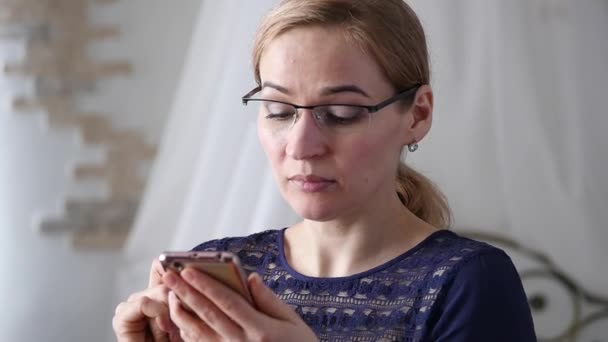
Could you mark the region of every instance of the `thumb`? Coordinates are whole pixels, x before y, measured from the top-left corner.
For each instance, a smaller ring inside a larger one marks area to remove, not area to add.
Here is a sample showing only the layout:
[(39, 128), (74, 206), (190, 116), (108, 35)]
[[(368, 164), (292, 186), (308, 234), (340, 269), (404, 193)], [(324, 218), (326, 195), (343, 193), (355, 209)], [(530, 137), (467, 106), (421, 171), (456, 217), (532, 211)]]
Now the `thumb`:
[(251, 294), (255, 305), (258, 310), (276, 319), (287, 321), (293, 321), (294, 319), (299, 317), (291, 308), (277, 297), (273, 291), (264, 284), (262, 279), (259, 274), (254, 273), (249, 276), (248, 282)]

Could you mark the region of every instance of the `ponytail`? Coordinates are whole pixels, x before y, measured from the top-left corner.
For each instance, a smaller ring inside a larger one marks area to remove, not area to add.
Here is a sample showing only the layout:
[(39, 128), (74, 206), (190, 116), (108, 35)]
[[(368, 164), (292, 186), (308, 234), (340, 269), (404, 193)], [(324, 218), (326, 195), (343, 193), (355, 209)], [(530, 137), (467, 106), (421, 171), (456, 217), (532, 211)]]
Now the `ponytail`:
[(438, 228), (448, 228), (451, 224), (451, 214), (447, 200), (443, 193), (437, 187), (433, 182), (418, 172), (403, 163), (400, 163), (397, 174), (396, 184), (398, 196), (405, 207), (420, 219)]

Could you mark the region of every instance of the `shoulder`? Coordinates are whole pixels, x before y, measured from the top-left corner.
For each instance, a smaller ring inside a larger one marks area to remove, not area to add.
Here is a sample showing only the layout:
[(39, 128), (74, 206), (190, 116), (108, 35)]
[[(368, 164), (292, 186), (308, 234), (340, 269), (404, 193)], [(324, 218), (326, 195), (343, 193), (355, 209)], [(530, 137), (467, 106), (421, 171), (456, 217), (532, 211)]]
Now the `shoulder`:
[(484, 242), (467, 238), (450, 231), (445, 231), (437, 234), (425, 247), (420, 250), (421, 257), (430, 260), (426, 263), (428, 267), (430, 282), (437, 286), (433, 287), (443, 289), (443, 296), (454, 296), (456, 288), (463, 286), (469, 288), (475, 287), (490, 291), (487, 285), (500, 280), (521, 283), (518, 273), (511, 259), (503, 250)]
[(412, 254), (412, 258), (423, 264), (433, 271), (433, 277), (442, 282), (449, 282), (465, 267), (474, 267), (476, 261), (487, 258), (494, 259), (501, 259), (510, 264), (510, 259), (504, 251), (487, 243), (464, 237), (452, 231), (443, 230), (435, 233), (425, 240), (416, 251)]
[(443, 278), (444, 288), (447, 288), (448, 293), (454, 294), (454, 288), (461, 286), (465, 286), (469, 287), (476, 286), (480, 289), (488, 290), (487, 285), (500, 280), (521, 283), (520, 279), (514, 264), (509, 256), (501, 249), (486, 243), (461, 236), (451, 231), (441, 244), (442, 256), (439, 263), (439, 268), (446, 271)]
[[(445, 254), (441, 257), (440, 267), (435, 269), (435, 276), (441, 279), (440, 294), (437, 299), (434, 317), (433, 340), (444, 341), (473, 341), (482, 340), (505, 341), (535, 341), (534, 331), (531, 314), (520, 277), (510, 257), (500, 249), (485, 243), (463, 237), (451, 232), (443, 243)], [(442, 269), (446, 272), (441, 274)]]

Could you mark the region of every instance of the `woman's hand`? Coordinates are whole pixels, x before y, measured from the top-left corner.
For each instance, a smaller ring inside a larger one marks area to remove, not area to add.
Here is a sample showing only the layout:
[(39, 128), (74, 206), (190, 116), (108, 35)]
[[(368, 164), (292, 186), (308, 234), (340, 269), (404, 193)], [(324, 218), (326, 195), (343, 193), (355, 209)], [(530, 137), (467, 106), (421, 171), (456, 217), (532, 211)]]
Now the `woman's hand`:
[[(186, 268), (179, 276), (173, 272), (167, 272), (163, 277), (163, 282), (172, 290), (169, 294), (169, 307), (171, 319), (180, 330), (181, 338), (185, 341), (313, 341), (318, 340), (314, 333), (289, 306), (282, 302), (263, 282), (260, 276), (256, 274), (249, 277), (248, 284), (255, 304), (255, 308), (241, 296), (229, 288), (212, 278), (191, 268)], [(185, 310), (182, 303), (188, 306), (192, 311)]]
[(157, 259), (152, 264), (150, 274), (149, 285), (146, 290), (132, 294), (126, 301), (121, 303), (117, 306), (113, 320), (113, 328), (118, 341), (123, 342), (164, 341), (179, 341), (179, 333), (177, 329), (170, 319), (168, 305), (168, 296), (169, 288), (162, 284), (162, 275), (165, 273)]

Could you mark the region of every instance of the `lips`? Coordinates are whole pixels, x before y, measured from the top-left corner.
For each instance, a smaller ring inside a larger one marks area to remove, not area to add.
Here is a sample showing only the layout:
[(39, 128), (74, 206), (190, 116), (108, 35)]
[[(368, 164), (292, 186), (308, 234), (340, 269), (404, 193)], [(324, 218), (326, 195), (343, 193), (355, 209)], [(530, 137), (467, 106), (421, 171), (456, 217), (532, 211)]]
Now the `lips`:
[(296, 175), (288, 179), (290, 183), (294, 184), (298, 189), (304, 192), (312, 193), (325, 191), (330, 189), (334, 185), (337, 183), (334, 180), (314, 175)]
[(333, 180), (322, 177), (314, 175), (295, 175), (297, 176), (290, 177), (289, 180), (307, 182), (326, 182), (331, 181)]

